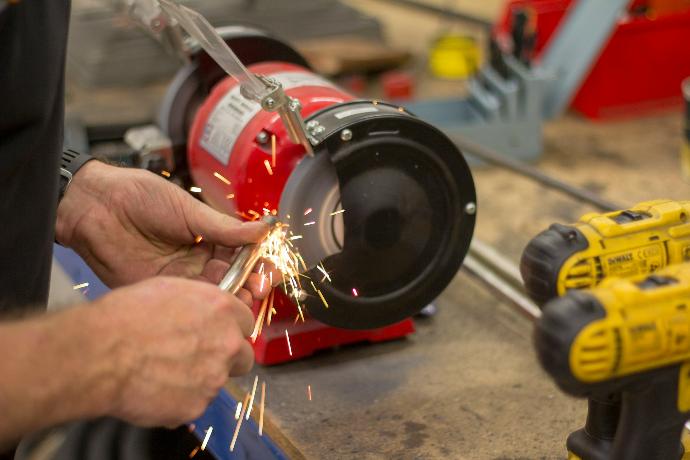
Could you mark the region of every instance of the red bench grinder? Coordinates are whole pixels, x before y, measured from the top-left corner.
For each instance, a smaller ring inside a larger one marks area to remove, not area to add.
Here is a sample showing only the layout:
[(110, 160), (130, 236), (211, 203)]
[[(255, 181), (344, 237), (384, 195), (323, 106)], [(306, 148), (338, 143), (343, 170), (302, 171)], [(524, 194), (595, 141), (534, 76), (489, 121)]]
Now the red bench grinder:
[[(398, 106), (370, 100), (359, 100), (310, 70), (308, 63), (290, 46), (258, 30), (235, 26), (218, 29), (222, 36), (250, 71), (279, 81), (288, 95), (299, 100), (315, 155), (307, 156), (303, 145), (292, 143), (278, 114), (262, 110), (259, 104), (243, 99), (237, 81), (227, 76), (201, 48), (192, 50), (190, 62), (180, 70), (167, 92), (159, 116), (159, 127), (172, 140), (175, 175), (202, 189), (201, 198), (218, 210), (250, 220), (268, 210), (274, 213), (302, 238), (294, 241), (310, 267), (321, 261), (333, 281), (327, 282), (320, 270), (312, 269), (305, 274), (316, 282), (330, 305), (327, 309), (318, 297), (306, 298), (307, 320), (295, 322), (297, 309), (281, 290), (276, 290), (275, 307), (278, 313), (254, 344), (257, 362), (266, 365), (297, 359), (332, 346), (363, 341), (383, 341), (405, 336), (415, 330), (410, 317), (436, 298), (456, 274), (469, 247), (475, 220), (476, 200), (472, 176), (462, 154), (444, 134)], [(285, 329), (290, 331), (292, 355), (285, 338)], [(275, 138), (275, 158), (271, 153)]]

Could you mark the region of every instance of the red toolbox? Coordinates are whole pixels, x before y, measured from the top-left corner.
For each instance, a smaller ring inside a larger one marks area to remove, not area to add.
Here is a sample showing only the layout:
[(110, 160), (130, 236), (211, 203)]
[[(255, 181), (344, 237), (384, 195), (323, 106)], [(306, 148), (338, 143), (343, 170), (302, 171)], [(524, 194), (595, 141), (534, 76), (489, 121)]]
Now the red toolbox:
[[(666, 108), (677, 108), (682, 104), (681, 81), (690, 74), (690, 3), (686, 0), (636, 0), (631, 3), (626, 15), (621, 17), (611, 37), (604, 47), (571, 103), (572, 108), (592, 119), (607, 119), (641, 115)], [(514, 12), (519, 9), (527, 9), (528, 13), (536, 23), (537, 35), (535, 51), (538, 58), (568, 10), (578, 0), (510, 0), (494, 32), (502, 37), (509, 33)]]

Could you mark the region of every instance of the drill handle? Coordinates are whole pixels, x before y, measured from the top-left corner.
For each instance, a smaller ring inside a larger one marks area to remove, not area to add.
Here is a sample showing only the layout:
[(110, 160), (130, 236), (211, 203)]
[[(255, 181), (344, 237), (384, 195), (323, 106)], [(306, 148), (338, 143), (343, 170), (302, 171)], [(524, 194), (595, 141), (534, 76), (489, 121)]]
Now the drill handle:
[(615, 438), (611, 456), (611, 460), (680, 460), (683, 454), (681, 439), (683, 427), (690, 414), (679, 411), (677, 403), (678, 399), (679, 366), (662, 370), (649, 382), (645, 382), (643, 386), (623, 392), (621, 416)]
[(586, 423), (584, 427), (568, 435), (566, 446), (569, 453), (576, 458), (587, 460), (609, 460), (620, 416), (621, 402), (619, 393), (592, 395), (588, 400), (588, 409)]

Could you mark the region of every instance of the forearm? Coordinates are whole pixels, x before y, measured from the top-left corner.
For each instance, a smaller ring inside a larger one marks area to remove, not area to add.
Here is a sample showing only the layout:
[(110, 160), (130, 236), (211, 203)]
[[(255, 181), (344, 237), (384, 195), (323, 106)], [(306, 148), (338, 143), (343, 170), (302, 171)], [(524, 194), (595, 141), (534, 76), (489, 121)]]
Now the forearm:
[(15, 441), (26, 433), (70, 420), (103, 415), (107, 412), (111, 397), (118, 382), (107, 354), (108, 341), (103, 338), (92, 307), (81, 306), (66, 311), (25, 320), (0, 323), (0, 436), (0, 446)]

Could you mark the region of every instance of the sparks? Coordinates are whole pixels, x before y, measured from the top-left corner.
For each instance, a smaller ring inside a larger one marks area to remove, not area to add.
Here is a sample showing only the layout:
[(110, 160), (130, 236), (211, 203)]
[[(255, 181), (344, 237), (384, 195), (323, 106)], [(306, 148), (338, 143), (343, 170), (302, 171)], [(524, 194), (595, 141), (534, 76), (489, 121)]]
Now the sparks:
[(309, 208), (305, 210), (304, 213), (305, 216), (311, 213), (313, 209), (311, 208)]
[(324, 296), (320, 290), (317, 290), (317, 292), (319, 296), (322, 301), (322, 302), (327, 309), (329, 308), (329, 306)]
[(73, 290), (77, 290), (88, 287), (89, 285), (88, 281), (83, 283), (79, 284), (73, 286)]
[(269, 295), (268, 309), (268, 313), (266, 322), (268, 326), (270, 326), (273, 314), (275, 314), (275, 309), (273, 308), (273, 304), (275, 289), (272, 289)]
[(326, 308), (329, 308), (329, 306), (325, 298), (322, 293), (315, 285), (311, 280), (310, 282), (314, 290), (319, 296), (322, 302)]
[(167, 178), (170, 178), (171, 174), (170, 172), (166, 170), (162, 170), (161, 172), (161, 176), (162, 175)]
[(297, 321), (297, 320), (301, 318), (302, 322), (305, 322), (305, 320), (301, 306), (297, 300), (298, 314), (295, 320), (295, 325)]
[(231, 185), (231, 181), (224, 177), (224, 176), (217, 172), (214, 172), (213, 175), (218, 179), (227, 185)]
[(235, 417), (236, 420), (238, 420), (243, 407), (243, 403), (238, 401), (236, 408)]
[(249, 420), (253, 406), (258, 380), (258, 375), (256, 375), (254, 381), (252, 390), (249, 402), (249, 405), (246, 414), (246, 420)]
[(271, 167), (271, 165), (268, 159), (264, 160), (264, 162), (266, 169), (268, 171), (269, 175), (273, 175), (273, 171)]
[[(298, 279), (300, 275), (299, 258), (297, 254), (291, 249), (287, 235), (287, 225), (280, 225), (272, 230), (262, 245), (262, 258), (270, 262), (281, 274), (284, 286), (291, 288), (292, 291), (298, 290), (299, 286)], [(294, 296), (294, 292), (285, 291), (290, 297)]]
[(264, 285), (266, 277), (263, 273), (260, 276), (260, 288), (259, 292), (263, 292), (264, 288)]
[(309, 385), (307, 386), (308, 400), (311, 401), (312, 401), (312, 394), (311, 385)]
[(250, 337), (253, 343), (255, 343), (257, 339), (261, 332), (263, 325), (263, 320), (266, 313), (267, 305), (269, 301), (270, 295), (263, 299), (255, 324), (254, 329)]
[(289, 336), (287, 329), (285, 329), (285, 333), (288, 349), (290, 357), (291, 356), (293, 355), (292, 351), (291, 344)]
[(189, 458), (193, 458), (198, 452), (199, 450), (199, 446), (197, 446), (190, 452), (189, 457)]
[(287, 239), (290, 241), (297, 240), (297, 239), (301, 239), (304, 237), (301, 235), (295, 235)]
[(333, 282), (332, 281), (329, 275), (325, 269), (321, 264), (317, 264), (317, 269), (321, 271), (324, 275), (324, 277), (322, 280), (322, 282), (327, 279), (328, 279), (329, 282)]
[(358, 297), (359, 294), (358, 293), (357, 289), (353, 287), (352, 290), (353, 296)]
[(271, 146), (272, 166), (275, 167), (276, 165), (276, 138), (275, 134), (271, 134)]
[(201, 187), (193, 186), (189, 188), (189, 191), (193, 193), (201, 193), (202, 191)]
[(311, 221), (303, 224), (305, 225), (303, 226), (308, 226), (316, 224), (315, 223), (315, 221)]
[(198, 244), (202, 242), (203, 238), (203, 236), (201, 235), (197, 235), (195, 238), (195, 243)]
[(346, 210), (342, 209), (341, 210), (330, 213), (330, 216), (333, 216), (344, 213), (345, 211)]
[(233, 199), (235, 198), (235, 194), (233, 193), (231, 193), (226, 195), (226, 199)]
[(260, 404), (259, 423), (259, 427), (258, 432), (261, 437), (263, 433), (264, 411), (265, 407), (266, 382), (264, 381), (261, 386), (261, 399)]
[[(298, 253), (297, 255), (298, 259), (303, 267), (305, 271), (308, 271), (308, 268), (301, 255), (301, 254)], [(306, 278), (306, 275), (302, 275), (305, 276)]]
[(243, 407), (238, 419), (230, 446), (230, 452), (234, 451), (235, 444), (242, 424), (249, 396), (248, 392), (245, 397)]
[(204, 451), (210, 438), (213, 428), (212, 426), (209, 426), (208, 431), (207, 429), (206, 435), (203, 441), (201, 446), (201, 450)]

